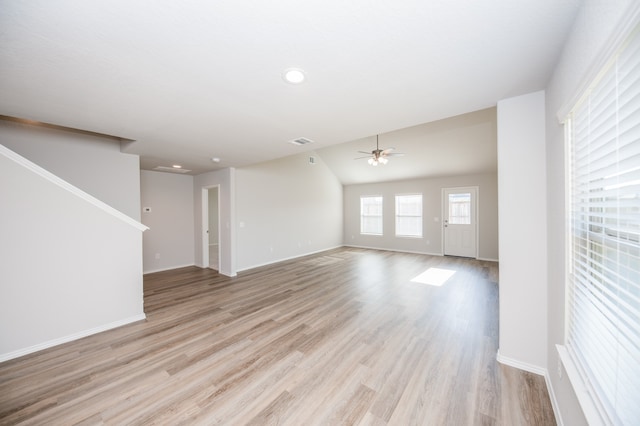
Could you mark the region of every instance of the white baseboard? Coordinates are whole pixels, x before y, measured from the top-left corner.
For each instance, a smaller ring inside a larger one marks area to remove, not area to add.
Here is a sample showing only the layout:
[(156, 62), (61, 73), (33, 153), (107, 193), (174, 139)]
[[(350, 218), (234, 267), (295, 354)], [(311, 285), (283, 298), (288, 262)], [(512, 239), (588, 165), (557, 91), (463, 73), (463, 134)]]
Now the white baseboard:
[(218, 273), (225, 276), (230, 277), (232, 278), (237, 276), (237, 273), (232, 273), (228, 271), (221, 269), (220, 270), (219, 268)]
[(275, 260), (263, 263), (237, 269), (237, 272), (240, 272), (260, 267), (270, 265), (281, 262), (295, 259), (299, 258), (332, 250), (345, 246), (339, 245), (334, 247), (326, 248), (315, 251), (305, 253)]
[(148, 270), (143, 271), (143, 274), (148, 274), (153, 273), (166, 271), (186, 267), (193, 266), (199, 266), (197, 265), (193, 264), (195, 263), (190, 263), (192, 264), (187, 264), (174, 266), (166, 267), (158, 269)]
[(546, 385), (551, 402), (555, 417), (557, 425), (560, 426), (564, 426), (558, 402), (553, 388), (548, 370), (547, 370), (544, 376)]
[(502, 356), (498, 349), (496, 360), (502, 364), (506, 365), (535, 374), (540, 375), (544, 377), (547, 389), (556, 421), (558, 426), (564, 426), (557, 401), (550, 379), (549, 373), (547, 369), (542, 367), (527, 363), (507, 357)]
[(531, 364), (523, 362), (518, 360), (501, 355), (498, 349), (496, 360), (502, 364), (517, 368), (521, 370), (527, 371), (535, 374), (545, 376), (547, 372), (546, 368)]
[(6, 361), (45, 349), (76, 340), (95, 334), (136, 322), (141, 321), (146, 319), (146, 315), (143, 313), (138, 315), (96, 327), (76, 333), (48, 341), (15, 351), (3, 354), (0, 354), (0, 362)]
[[(358, 248), (376, 250), (398, 252), (404, 253), (419, 254), (423, 254), (433, 256), (439, 256), (443, 258), (444, 254), (440, 252), (436, 253), (433, 252), (404, 250), (395, 249), (378, 247), (366, 246), (349, 244), (345, 244), (344, 247)], [(499, 259), (487, 258), (477, 257), (476, 260), (484, 261), (499, 262)]]
[(434, 256), (438, 256), (442, 257), (444, 255), (441, 253), (436, 253), (416, 251), (404, 250), (386, 248), (366, 246), (347, 244), (345, 244), (344, 247), (348, 247), (365, 249), (396, 252), (402, 253), (419, 254)]

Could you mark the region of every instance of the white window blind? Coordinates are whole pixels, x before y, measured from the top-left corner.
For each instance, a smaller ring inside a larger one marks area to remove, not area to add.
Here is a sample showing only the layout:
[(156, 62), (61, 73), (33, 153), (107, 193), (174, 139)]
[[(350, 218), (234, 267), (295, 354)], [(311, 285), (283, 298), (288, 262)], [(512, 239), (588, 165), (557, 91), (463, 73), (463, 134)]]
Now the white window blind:
[(411, 195), (395, 195), (396, 221), (395, 230), (396, 236), (422, 237), (422, 194), (415, 194)]
[(570, 162), (569, 198), (570, 202), (569, 264), (567, 301), (568, 317), (566, 347), (595, 405), (606, 422), (617, 425), (640, 425), (640, 38), (637, 34), (604, 72), (579, 104), (572, 111), (567, 119)]
[(361, 234), (383, 235), (383, 196), (362, 196), (360, 199), (361, 225), (360, 230)]

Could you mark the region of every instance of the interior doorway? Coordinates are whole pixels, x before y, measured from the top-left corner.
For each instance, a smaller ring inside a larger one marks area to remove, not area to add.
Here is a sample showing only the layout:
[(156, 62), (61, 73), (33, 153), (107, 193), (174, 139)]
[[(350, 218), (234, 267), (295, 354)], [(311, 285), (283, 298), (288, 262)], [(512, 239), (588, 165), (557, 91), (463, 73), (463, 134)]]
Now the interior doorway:
[(220, 265), (220, 256), (221, 250), (219, 226), (220, 216), (220, 201), (219, 186), (215, 186), (208, 188), (203, 188), (202, 192), (203, 204), (203, 228), (204, 232), (203, 239), (203, 266), (219, 271)]
[(444, 255), (477, 258), (477, 221), (478, 187), (465, 187), (463, 188), (445, 188), (442, 190), (443, 198), (442, 202), (443, 208), (443, 251)]

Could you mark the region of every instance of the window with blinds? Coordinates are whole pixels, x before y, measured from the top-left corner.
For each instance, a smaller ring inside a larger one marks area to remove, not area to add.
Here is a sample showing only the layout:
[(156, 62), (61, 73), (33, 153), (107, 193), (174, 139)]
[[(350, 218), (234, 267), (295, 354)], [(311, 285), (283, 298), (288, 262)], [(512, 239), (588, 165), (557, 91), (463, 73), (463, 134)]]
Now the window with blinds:
[(617, 425), (640, 425), (640, 38), (637, 32), (571, 112), (566, 120), (570, 165), (568, 198), (570, 207), (569, 251), (567, 304), (568, 314), (566, 349), (598, 411), (605, 421)]
[(403, 237), (422, 237), (422, 194), (414, 194), (412, 195), (396, 195), (395, 200), (395, 235)]
[(360, 225), (360, 234), (382, 235), (383, 231), (383, 196), (362, 196), (360, 199), (360, 210), (361, 216)]

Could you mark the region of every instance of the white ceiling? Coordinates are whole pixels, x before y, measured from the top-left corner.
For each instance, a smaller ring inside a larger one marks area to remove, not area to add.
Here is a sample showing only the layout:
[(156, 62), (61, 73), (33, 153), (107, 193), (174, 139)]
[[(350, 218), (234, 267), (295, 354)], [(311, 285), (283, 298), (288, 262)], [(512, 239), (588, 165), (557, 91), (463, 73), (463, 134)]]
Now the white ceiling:
[[(498, 100), (543, 89), (557, 60), (581, 0), (392, 0), (385, 1), (355, 0), (284, 0), (265, 2), (242, 0), (140, 0), (134, 1), (0, 0), (0, 114), (135, 140), (122, 149), (141, 156), (142, 169), (179, 163), (196, 173), (232, 166), (238, 167), (316, 149), (344, 182), (363, 181), (352, 175), (353, 146), (370, 152), (378, 135), (494, 106)], [(298, 86), (285, 83), (280, 74), (288, 67), (303, 68), (308, 79)], [(424, 161), (407, 163), (397, 178), (406, 177), (413, 167), (425, 167)], [(303, 136), (316, 142), (302, 148), (286, 142)], [(209, 160), (214, 156), (222, 159), (218, 165)], [(355, 141), (340, 148), (331, 146)], [(460, 155), (469, 151), (457, 148)]]

